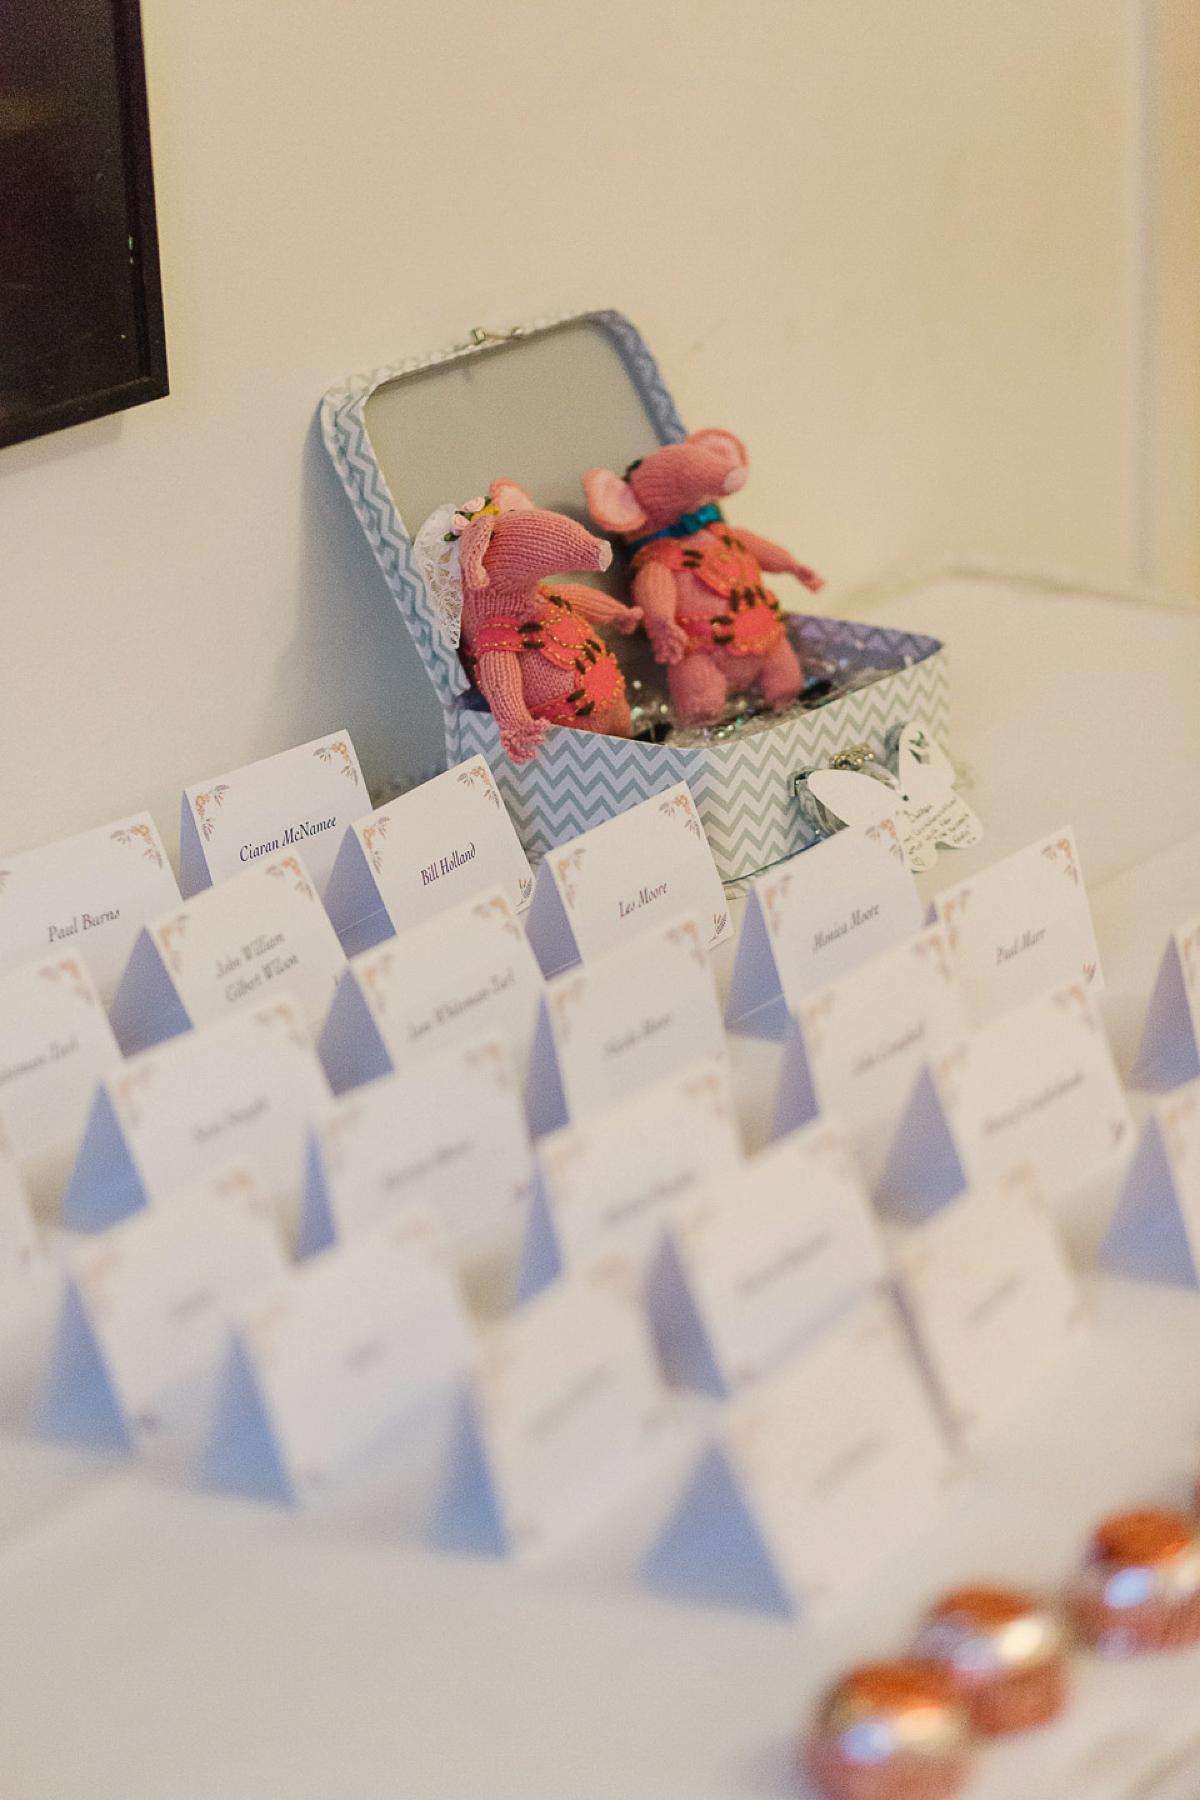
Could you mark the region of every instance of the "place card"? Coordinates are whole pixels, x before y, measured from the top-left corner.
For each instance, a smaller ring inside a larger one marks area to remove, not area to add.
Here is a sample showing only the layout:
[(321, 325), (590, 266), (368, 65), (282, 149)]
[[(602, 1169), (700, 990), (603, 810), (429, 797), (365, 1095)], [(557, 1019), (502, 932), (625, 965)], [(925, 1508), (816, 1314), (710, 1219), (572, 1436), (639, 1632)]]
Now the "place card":
[(532, 1294), (566, 1269), (595, 1267), (635, 1287), (656, 1250), (673, 1208), (731, 1177), (741, 1164), (742, 1152), (726, 1061), (710, 1059), (691, 1065), (576, 1126), (568, 1126), (540, 1139), (537, 1148), (537, 1171), (520, 1284), (523, 1297)]
[(341, 730), (184, 789), (181, 806), (180, 883), (184, 899), (245, 870), (260, 860), (299, 850), (317, 893), (324, 892), (347, 826), (370, 811), (371, 804), (356, 753), (348, 732)]
[(189, 900), (183, 908), (161, 916), (140, 932), (110, 1010), (113, 1029), (125, 1055), (131, 1055), (190, 1029), (215, 1022), (242, 1008), (258, 1005), (285, 988), (300, 1005), (309, 1028), (316, 1031), (326, 1015), (346, 961), (301, 857), (291, 851), (277, 854)]
[(334, 1103), (311, 1132), (301, 1250), (308, 1253), (374, 1225), (398, 1206), (417, 1199), (428, 1203), (441, 1218), (454, 1254), (463, 1257), (514, 1244), (523, 1232), (533, 1184), (533, 1160), (518, 1077), (510, 1053), (499, 1039), (477, 1039), (461, 1048), (356, 1089)]
[(103, 1232), (64, 1245), (67, 1279), (40, 1424), (49, 1435), (127, 1450), (145, 1448), (173, 1436), (201, 1438), (213, 1399), (213, 1384), (238, 1308), (254, 1294), (285, 1277), (287, 1260), (273, 1207), (249, 1167), (238, 1165), (172, 1199), (171, 1205), (143, 1211)]
[(894, 819), (886, 818), (865, 827), (847, 827), (756, 879), (749, 892), (726, 1011), (726, 1025), (745, 1034), (775, 1038), (784, 1036), (787, 1015), (800, 1001), (917, 932), (923, 924), (922, 907)]
[(179, 890), (150, 813), (142, 813), (0, 861), (0, 970), (52, 955), (81, 955), (103, 1003), (112, 997), (140, 927), (179, 900)]
[(463, 1405), (458, 1440), (437, 1522), (436, 1535), (441, 1544), (531, 1558), (549, 1551), (574, 1534), (629, 1488), (661, 1441), (673, 1415), (636, 1297), (590, 1277), (567, 1275), (487, 1332), (480, 1346), (474, 1380)]
[(1029, 1164), (1048, 1199), (1058, 1199), (1091, 1179), (1130, 1147), (1133, 1126), (1104, 1031), (1088, 992), (1078, 982), (1025, 1002), (931, 1059), (919, 1077), (894, 1138), (875, 1198), (890, 1216), (915, 1221), (969, 1187), (1000, 1178), (1015, 1166)]
[(479, 755), (412, 789), (354, 824), (344, 839), (325, 896), (325, 904), (348, 956), (355, 956), (395, 934), (411, 931), (436, 915), (499, 888), (517, 915), (530, 906), (535, 879), (489, 766)]
[(963, 1002), (949, 954), (944, 927), (936, 925), (872, 959), (833, 984), (798, 1002), (789, 1018), (775, 1110), (774, 1135), (790, 1131), (820, 1114), (832, 1114), (847, 1130), (869, 1186), (877, 1182), (891, 1138), (924, 1062), (966, 1033), (968, 1027)]
[(52, 1206), (60, 1196), (77, 1149), (97, 1082), (122, 1059), (94, 984), (80, 956), (68, 953), (28, 964), (0, 975), (0, 1107), (29, 1197), (36, 1208)]
[(302, 1200), (308, 1126), (328, 1104), (330, 1095), (297, 1004), (286, 996), (133, 1057), (99, 1085), (63, 1203), (63, 1221), (72, 1229), (96, 1231), (234, 1161), (252, 1160), (290, 1239), (295, 1235)]
[(393, 1455), (438, 1409), (449, 1410), (472, 1350), (472, 1335), (440, 1225), (432, 1209), (415, 1203), (393, 1212), (377, 1226), (309, 1259), (280, 1282), (258, 1294), (242, 1309), (223, 1377), (216, 1419), (203, 1467), (206, 1484), (294, 1504), (315, 1501), (385, 1457)]
[(1104, 987), (1098, 949), (1072, 828), (1066, 826), (939, 894), (934, 901), (935, 916), (944, 924), (971, 1020), (978, 1025), (1050, 988), (1077, 982), (1097, 993)]
[(834, 1126), (818, 1121), (760, 1153), (710, 1195), (679, 1204), (647, 1280), (647, 1304), (662, 1364), (671, 1382), (726, 1397), (762, 1379), (849, 1303), (884, 1281), (887, 1272), (883, 1246), (847, 1137)]
[(1200, 919), (1196, 917), (1172, 933), (1161, 960), (1142, 1033), (1131, 1081), (1133, 1086), (1163, 1092), (1200, 1077)]
[(4, 1336), (44, 1292), (50, 1264), (33, 1218), (21, 1175), (17, 1154), (0, 1118), (0, 1339)]
[(727, 899), (688, 784), (681, 782), (548, 852), (540, 865), (526, 932), (547, 977), (619, 945), (646, 928), (687, 910), (707, 929), (710, 949), (733, 936)]
[(1137, 1279), (1200, 1287), (1200, 1083), (1197, 1079), (1154, 1101), (1147, 1117), (1100, 1254), (1101, 1263), (1115, 1273)]
[(904, 1302), (952, 1429), (972, 1438), (998, 1420), (1030, 1386), (1045, 1375), (1077, 1335), (1085, 1319), (1079, 1288), (1065, 1254), (1058, 1228), (1028, 1167), (1014, 1169), (997, 1182), (965, 1193), (921, 1225), (903, 1232), (892, 1247)]
[(727, 1053), (704, 930), (694, 915), (685, 915), (640, 934), (625, 945), (555, 978), (547, 985), (541, 1002), (526, 1092), (529, 1120), (535, 1136), (590, 1117), (705, 1056), (723, 1060)]
[(508, 898), (496, 887), (420, 926), (355, 957), (342, 978), (317, 1046), (333, 1089), (338, 1094), (483, 1035), (498, 1037), (509, 1049), (524, 1076), (545, 982)]
[(748, 1389), (732, 1402), (675, 1515), (651, 1557), (646, 1571), (654, 1585), (785, 1614), (823, 1612), (856, 1587), (929, 1522), (955, 1470), (950, 1448), (891, 1301), (874, 1296), (853, 1307), (772, 1377)]

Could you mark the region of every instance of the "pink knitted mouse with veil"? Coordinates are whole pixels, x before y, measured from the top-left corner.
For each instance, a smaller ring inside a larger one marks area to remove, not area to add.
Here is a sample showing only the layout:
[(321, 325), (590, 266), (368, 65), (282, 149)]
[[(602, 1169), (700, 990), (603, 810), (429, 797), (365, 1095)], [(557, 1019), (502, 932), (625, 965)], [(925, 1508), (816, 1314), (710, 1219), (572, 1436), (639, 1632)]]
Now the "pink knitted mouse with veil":
[(717, 723), (723, 719), (728, 697), (754, 691), (772, 708), (783, 709), (798, 697), (805, 677), (784, 625), (778, 600), (763, 584), (762, 571), (790, 573), (815, 592), (823, 585), (821, 578), (778, 545), (744, 529), (725, 525), (718, 502), (743, 487), (749, 463), (744, 445), (729, 431), (710, 429), (693, 432), (685, 441), (665, 445), (632, 465), (623, 478), (606, 468), (591, 469), (583, 478), (590, 516), (604, 529), (624, 537), (631, 557), (633, 596), (643, 615), (656, 660), (668, 668), (668, 684), (675, 716), (682, 725)]

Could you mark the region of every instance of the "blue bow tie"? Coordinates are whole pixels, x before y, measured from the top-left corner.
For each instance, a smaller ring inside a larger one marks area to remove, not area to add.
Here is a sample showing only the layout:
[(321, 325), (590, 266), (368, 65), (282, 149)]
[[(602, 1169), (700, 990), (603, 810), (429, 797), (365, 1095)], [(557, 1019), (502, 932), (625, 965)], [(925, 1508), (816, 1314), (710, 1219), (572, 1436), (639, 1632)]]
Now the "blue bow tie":
[(686, 538), (694, 535), (707, 526), (724, 521), (721, 509), (714, 503), (708, 503), (695, 511), (683, 514), (673, 523), (626, 545), (628, 554), (632, 556), (649, 544), (663, 538)]

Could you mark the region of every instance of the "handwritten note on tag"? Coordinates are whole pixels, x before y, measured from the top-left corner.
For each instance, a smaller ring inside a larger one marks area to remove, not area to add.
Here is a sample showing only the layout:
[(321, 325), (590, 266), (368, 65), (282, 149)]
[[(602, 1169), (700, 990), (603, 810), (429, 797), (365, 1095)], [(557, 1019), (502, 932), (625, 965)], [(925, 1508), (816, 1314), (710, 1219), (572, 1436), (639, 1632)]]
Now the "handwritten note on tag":
[(500, 888), (493, 888), (415, 929), (355, 957), (341, 983), (317, 1048), (337, 1094), (483, 1035), (500, 1037), (523, 1072), (528, 1060), (544, 980), (512, 907)]
[(756, 1035), (782, 1037), (788, 1009), (795, 1009), (804, 998), (920, 930), (923, 909), (893, 820), (886, 818), (863, 829), (848, 828), (759, 877), (750, 891), (725, 1016), (730, 1028)]
[(111, 999), (140, 927), (179, 900), (179, 891), (150, 813), (140, 813), (105, 826), (0, 861), (0, 970), (53, 955), (77, 955), (84, 962), (104, 1003)]
[(182, 804), (180, 854), (182, 890), (185, 898), (241, 872), (263, 859), (299, 851), (318, 894), (324, 891), (342, 839), (349, 824), (370, 810), (370, 802), (350, 734), (342, 730), (184, 789)]
[(436, 916), (499, 887), (512, 911), (518, 915), (529, 906), (535, 884), (532, 872), (487, 761), (477, 756), (418, 786), (357, 822), (346, 838), (325, 896), (328, 912), (348, 955), (356, 955), (389, 937), (410, 931)]
[(545, 974), (550, 975), (616, 947), (647, 927), (685, 911), (694, 914), (707, 931), (710, 948), (732, 936), (727, 900), (697, 809), (686, 783), (682, 782), (550, 851), (541, 863), (527, 932)]
[(945, 925), (954, 962), (973, 1024), (980, 1024), (1050, 988), (1076, 981), (1096, 993), (1104, 986), (1099, 956), (1073, 832), (1067, 826), (936, 896), (936, 915)]
[(246, 871), (194, 896), (185, 906), (153, 921), (139, 937), (111, 1008), (112, 1026), (126, 1056), (190, 1028), (208, 1025), (243, 1007), (258, 1005), (284, 989), (297, 998), (311, 1030), (320, 1027), (346, 961), (300, 855), (290, 850), (267, 858)]

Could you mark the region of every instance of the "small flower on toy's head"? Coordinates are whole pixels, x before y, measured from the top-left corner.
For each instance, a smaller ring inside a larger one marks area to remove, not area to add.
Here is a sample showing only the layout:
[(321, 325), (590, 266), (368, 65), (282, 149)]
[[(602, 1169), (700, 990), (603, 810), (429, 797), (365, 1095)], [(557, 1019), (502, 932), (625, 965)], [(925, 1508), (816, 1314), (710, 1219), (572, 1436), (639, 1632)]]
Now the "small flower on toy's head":
[(485, 496), (480, 495), (458, 507), (454, 513), (450, 523), (450, 529), (446, 535), (446, 542), (458, 538), (475, 518), (485, 513), (498, 513), (498, 505), (489, 502)]

